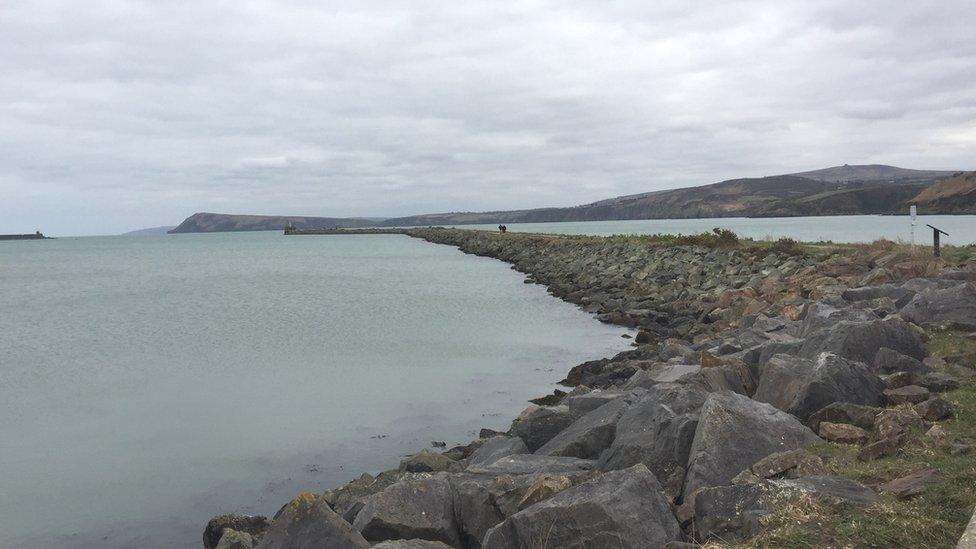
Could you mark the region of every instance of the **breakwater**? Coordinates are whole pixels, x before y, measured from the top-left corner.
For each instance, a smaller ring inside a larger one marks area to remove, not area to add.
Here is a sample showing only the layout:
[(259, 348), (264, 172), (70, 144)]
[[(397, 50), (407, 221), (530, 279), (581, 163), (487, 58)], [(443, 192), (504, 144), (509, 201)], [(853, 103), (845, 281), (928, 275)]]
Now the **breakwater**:
[[(777, 532), (768, 522), (795, 505), (845, 509), (846, 517), (869, 512), (882, 500), (889, 506), (957, 481), (948, 460), (942, 470), (886, 470), (885, 477), (868, 481), (854, 464), (895, 459), (909, 468), (918, 447), (946, 458), (969, 451), (964, 427), (948, 419), (962, 411), (949, 395), (967, 381), (966, 355), (934, 356), (927, 341), (976, 331), (976, 267), (917, 257), (900, 248), (808, 249), (789, 242), (747, 246), (722, 233), (709, 238), (607, 238), (506, 234), (440, 229), (409, 229), (404, 234), (509, 262), (532, 283), (545, 284), (553, 295), (578, 304), (604, 321), (638, 328), (634, 350), (573, 367), (563, 381), (568, 389), (540, 397), (503, 434), (486, 430), (472, 443), (443, 451), (424, 450), (403, 460), (398, 469), (361, 477), (323, 495), (301, 494), (271, 519), (230, 515), (215, 517), (204, 532), (204, 546), (290, 547), (313, 541), (328, 547), (563, 547), (590, 546), (657, 547), (689, 541), (741, 540)], [(942, 536), (959, 536), (963, 522), (943, 524)], [(819, 525), (835, 515), (814, 515)]]
[(43, 239), (47, 238), (40, 231), (36, 231), (38, 232), (27, 234), (0, 234), (0, 240), (30, 240)]

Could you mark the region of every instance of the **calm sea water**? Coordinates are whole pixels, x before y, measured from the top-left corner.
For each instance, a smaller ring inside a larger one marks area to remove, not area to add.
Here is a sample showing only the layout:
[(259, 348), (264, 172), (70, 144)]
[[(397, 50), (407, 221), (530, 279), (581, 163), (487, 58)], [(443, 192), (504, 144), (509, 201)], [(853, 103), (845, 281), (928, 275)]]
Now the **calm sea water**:
[[(511, 231), (568, 234), (608, 235), (619, 234), (693, 234), (709, 231), (716, 227), (733, 230), (741, 236), (756, 239), (775, 239), (789, 237), (804, 241), (831, 241), (841, 243), (869, 242), (883, 238), (907, 243), (911, 241), (911, 219), (907, 216), (886, 216), (863, 215), (855, 216), (795, 217), (785, 218), (732, 218), (610, 221), (549, 223), (518, 223), (506, 224)], [(917, 217), (915, 231), (916, 243), (930, 245), (932, 241), (932, 231), (925, 224), (930, 224), (949, 233), (948, 237), (942, 236), (942, 244), (953, 245), (976, 244), (976, 215), (934, 215)], [(458, 228), (475, 228), (493, 230), (498, 227), (494, 225), (465, 225)]]
[(402, 236), (283, 237), (279, 232), (165, 236), (76, 238), (0, 243), (0, 547), (198, 547), (203, 526), (212, 514), (237, 510), (269, 514), (302, 489), (320, 491), (371, 470), (395, 467), (401, 456), (440, 440), (452, 444), (470, 441), (480, 427), (503, 428), (525, 405), (526, 399), (548, 392), (570, 366), (627, 348), (622, 329), (602, 325), (576, 307), (549, 297), (541, 286), (527, 284), (504, 263)]

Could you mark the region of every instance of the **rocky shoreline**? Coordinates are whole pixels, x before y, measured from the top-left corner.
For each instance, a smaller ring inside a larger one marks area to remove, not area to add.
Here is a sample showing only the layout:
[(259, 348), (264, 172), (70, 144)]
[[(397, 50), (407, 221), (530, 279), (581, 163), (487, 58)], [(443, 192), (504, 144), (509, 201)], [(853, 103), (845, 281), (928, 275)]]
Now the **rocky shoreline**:
[[(939, 395), (967, 383), (972, 366), (931, 356), (925, 342), (933, 331), (976, 332), (976, 261), (958, 265), (913, 255), (896, 247), (811, 249), (789, 241), (758, 245), (742, 243), (729, 233), (670, 238), (531, 235), (430, 228), (404, 230), (403, 234), (511, 263), (531, 283), (545, 284), (554, 296), (578, 304), (602, 321), (636, 328), (635, 349), (573, 367), (562, 382), (566, 389), (534, 400), (505, 433), (483, 430), (479, 440), (441, 452), (426, 450), (404, 459), (398, 469), (362, 477), (322, 495), (300, 494), (272, 519), (224, 514), (213, 518), (204, 531), (204, 548), (379, 547), (389, 548), (674, 547), (710, 542), (733, 543), (761, 534), (774, 513), (803, 503), (868, 508), (887, 498), (918, 495), (942, 480), (938, 470), (915, 471), (875, 486), (841, 474), (812, 449), (830, 443), (850, 448), (866, 464), (891, 457), (953, 416), (953, 404)], [(946, 441), (945, 451), (969, 452), (968, 441)]]

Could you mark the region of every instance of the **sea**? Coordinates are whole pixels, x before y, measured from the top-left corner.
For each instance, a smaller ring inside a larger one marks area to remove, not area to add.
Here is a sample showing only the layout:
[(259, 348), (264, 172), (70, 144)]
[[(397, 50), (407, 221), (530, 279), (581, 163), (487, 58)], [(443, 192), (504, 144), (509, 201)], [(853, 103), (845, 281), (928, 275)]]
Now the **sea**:
[[(629, 349), (628, 330), (600, 323), (579, 308), (552, 297), (504, 263), (400, 235), (283, 236), (280, 231), (142, 236), (77, 237), (0, 243), (0, 533), (0, 547), (119, 548), (200, 547), (203, 527), (213, 514), (232, 512), (272, 515), (299, 491), (321, 492), (369, 472), (395, 468), (403, 456), (440, 442), (449, 447), (475, 438), (480, 428), (505, 429), (531, 398), (550, 392), (573, 365)], [(721, 226), (748, 237), (857, 242), (882, 238), (909, 241), (910, 219), (891, 216), (851, 216), (834, 218), (734, 219), (508, 224), (511, 231), (593, 234), (695, 233)], [(918, 218), (915, 237), (921, 245), (931, 238), (926, 222), (949, 232), (944, 244), (976, 243), (976, 216), (927, 216)]]

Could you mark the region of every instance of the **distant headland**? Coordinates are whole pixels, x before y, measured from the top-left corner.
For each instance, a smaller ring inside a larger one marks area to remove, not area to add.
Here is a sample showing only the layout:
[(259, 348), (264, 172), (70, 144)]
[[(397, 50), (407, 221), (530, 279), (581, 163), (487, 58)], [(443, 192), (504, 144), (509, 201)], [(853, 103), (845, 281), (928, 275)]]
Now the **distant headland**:
[(24, 234), (0, 234), (0, 240), (30, 240), (45, 239), (50, 238), (44, 236), (39, 230), (34, 233)]

